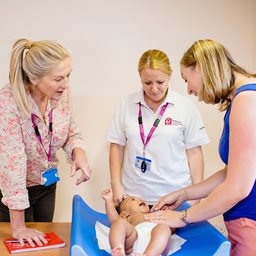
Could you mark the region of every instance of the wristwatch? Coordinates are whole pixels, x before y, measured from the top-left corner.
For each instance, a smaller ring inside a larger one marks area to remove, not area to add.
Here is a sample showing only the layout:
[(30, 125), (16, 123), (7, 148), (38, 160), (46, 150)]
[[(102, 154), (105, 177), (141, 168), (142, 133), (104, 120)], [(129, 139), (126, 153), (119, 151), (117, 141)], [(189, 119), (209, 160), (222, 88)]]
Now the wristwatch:
[(186, 224), (187, 225), (191, 223), (186, 220), (187, 216), (187, 209), (185, 209), (182, 213), (181, 218), (180, 218), (182, 222)]

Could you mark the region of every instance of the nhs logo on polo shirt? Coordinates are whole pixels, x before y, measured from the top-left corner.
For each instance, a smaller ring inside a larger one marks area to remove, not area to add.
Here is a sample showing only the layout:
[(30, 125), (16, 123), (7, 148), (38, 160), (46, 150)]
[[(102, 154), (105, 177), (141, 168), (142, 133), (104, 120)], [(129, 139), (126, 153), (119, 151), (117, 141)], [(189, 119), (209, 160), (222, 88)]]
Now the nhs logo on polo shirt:
[(165, 119), (165, 125), (168, 126), (166, 125), (171, 125), (178, 126), (183, 124), (179, 121), (172, 119), (169, 117)]

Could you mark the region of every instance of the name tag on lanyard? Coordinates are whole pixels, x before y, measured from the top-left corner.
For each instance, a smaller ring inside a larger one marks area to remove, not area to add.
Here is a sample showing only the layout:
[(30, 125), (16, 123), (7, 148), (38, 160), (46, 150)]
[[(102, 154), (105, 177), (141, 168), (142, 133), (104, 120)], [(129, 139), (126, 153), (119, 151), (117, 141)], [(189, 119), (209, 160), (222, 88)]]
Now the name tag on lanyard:
[(45, 186), (48, 186), (53, 184), (59, 181), (60, 179), (58, 175), (58, 169), (55, 167), (51, 167), (45, 170), (45, 171), (41, 173), (41, 184)]
[(144, 157), (138, 156), (136, 156), (135, 165), (135, 167), (139, 169), (140, 171), (141, 169), (141, 172), (145, 173), (146, 171), (150, 171), (151, 167), (151, 162), (152, 162), (151, 160)]
[(55, 183), (59, 181), (60, 179), (58, 176), (58, 170), (56, 167), (52, 167), (50, 163), (51, 163), (52, 146), (53, 132), (53, 121), (52, 114), (53, 110), (51, 110), (49, 114), (49, 130), (50, 140), (48, 152), (45, 150), (41, 136), (40, 132), (39, 131), (38, 126), (36, 123), (36, 115), (34, 114), (31, 115), (31, 119), (33, 124), (34, 131), (39, 143), (40, 143), (47, 157), (48, 161), (48, 163), (50, 167), (45, 170), (41, 173), (41, 184), (47, 186), (48, 186)]
[(141, 170), (142, 173), (144, 173), (151, 170), (151, 166), (152, 160), (146, 158), (146, 150), (145, 152), (146, 146), (152, 137), (153, 134), (158, 126), (165, 111), (168, 105), (168, 103), (162, 106), (160, 112), (148, 134), (146, 140), (145, 137), (143, 123), (141, 107), (141, 103), (139, 103), (139, 107), (138, 120), (140, 135), (143, 145), (143, 156), (136, 156), (135, 163), (135, 167)]

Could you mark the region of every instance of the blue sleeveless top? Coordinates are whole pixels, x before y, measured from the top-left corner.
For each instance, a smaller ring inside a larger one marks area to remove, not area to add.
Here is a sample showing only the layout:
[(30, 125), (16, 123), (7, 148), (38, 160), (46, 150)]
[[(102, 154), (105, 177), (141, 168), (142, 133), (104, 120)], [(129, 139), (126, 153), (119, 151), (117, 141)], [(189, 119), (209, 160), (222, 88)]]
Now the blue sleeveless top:
[[(256, 220), (256, 180), (250, 193), (246, 198), (242, 200), (237, 204), (225, 213), (224, 214), (224, 219), (225, 221), (237, 219), (242, 217), (251, 219)], [(231, 104), (226, 113), (224, 117), (224, 125), (222, 134), (220, 139), (219, 146), (219, 154), (222, 160), (225, 164), (228, 164), (229, 144), (229, 121), (230, 113), (232, 105), (232, 101)], [(246, 85), (239, 87), (235, 93), (234, 97), (241, 92), (251, 90), (256, 91), (256, 84), (246, 84)], [(255, 153), (255, 158), (256, 156), (256, 151)], [(240, 170), (241, 172), (244, 170)]]

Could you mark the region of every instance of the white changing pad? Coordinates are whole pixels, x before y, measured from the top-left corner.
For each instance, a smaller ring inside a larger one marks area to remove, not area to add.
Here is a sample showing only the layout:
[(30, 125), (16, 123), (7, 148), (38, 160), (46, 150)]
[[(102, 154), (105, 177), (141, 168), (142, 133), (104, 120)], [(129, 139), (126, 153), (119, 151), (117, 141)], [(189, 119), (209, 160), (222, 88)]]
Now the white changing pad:
[[(111, 253), (111, 249), (109, 241), (109, 232), (110, 228), (97, 221), (96, 222), (95, 226), (96, 236), (98, 243), (99, 248), (108, 252), (109, 253)], [(171, 237), (170, 248), (168, 256), (169, 255), (170, 255), (181, 249), (181, 245), (185, 243), (186, 241), (186, 240), (179, 236), (175, 234), (174, 233)]]

